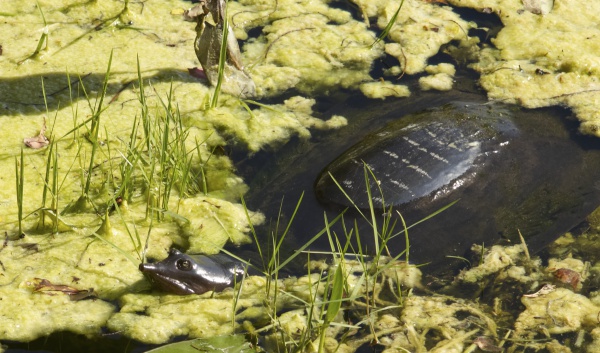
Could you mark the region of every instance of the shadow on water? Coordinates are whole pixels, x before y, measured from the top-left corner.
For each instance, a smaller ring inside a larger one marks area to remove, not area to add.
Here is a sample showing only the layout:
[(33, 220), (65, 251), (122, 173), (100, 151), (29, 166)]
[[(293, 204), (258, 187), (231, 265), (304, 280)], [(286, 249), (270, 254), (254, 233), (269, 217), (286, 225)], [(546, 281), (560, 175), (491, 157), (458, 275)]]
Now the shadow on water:
[(41, 353), (45, 352), (78, 353), (82, 352), (93, 353), (118, 352), (119, 353), (138, 353), (145, 352), (159, 346), (157, 345), (142, 344), (136, 341), (133, 341), (117, 334), (110, 334), (96, 338), (90, 338), (70, 332), (58, 332), (52, 334), (47, 337), (40, 338), (30, 342), (25, 343), (17, 342), (3, 342), (11, 347), (3, 352), (12, 353), (37, 352)]
[[(97, 93), (102, 89), (105, 73), (82, 73), (64, 72), (58, 73), (54, 72), (8, 78), (0, 77), (0, 115), (31, 114), (36, 114), (45, 109), (44, 97), (42, 87), (42, 81), (45, 89), (49, 111), (69, 106), (71, 101), (70, 92), (74, 101), (86, 100), (82, 85), (90, 98), (94, 99)], [(144, 81), (150, 80), (154, 82), (171, 82), (175, 84), (189, 82), (199, 84), (208, 83), (191, 76), (187, 71), (172, 69), (162, 69), (158, 70), (142, 71), (142, 77)], [(133, 85), (138, 86), (137, 77), (125, 80), (119, 80), (119, 72), (113, 71), (105, 93), (109, 100), (116, 98), (121, 91), (129, 88)], [(129, 71), (127, 77), (131, 77)], [(69, 92), (69, 80), (71, 88)]]
[[(473, 243), (484, 243), (487, 247), (500, 242), (507, 244), (519, 242), (518, 233), (520, 229), (532, 253), (539, 251), (558, 236), (581, 223), (590, 212), (600, 204), (598, 185), (600, 178), (600, 141), (591, 137), (581, 136), (577, 131), (578, 122), (569, 119), (569, 110), (558, 108), (527, 110), (505, 105), (521, 133), (492, 165), (488, 166), (473, 185), (438, 202), (431, 202), (432, 206), (415, 209), (401, 205), (394, 208), (403, 214), (409, 225), (453, 201), (460, 199), (458, 203), (442, 213), (410, 230), (411, 263), (431, 263), (423, 269), (427, 272), (438, 272), (455, 267), (457, 261), (446, 256), (465, 256)], [(288, 249), (296, 249), (324, 227), (324, 214), (332, 220), (344, 208), (320, 204), (313, 189), (316, 178), (329, 164), (350, 147), (390, 122), (430, 108), (439, 107), (450, 102), (463, 101), (472, 104), (488, 104), (486, 97), (478, 92), (453, 90), (445, 93), (421, 92), (409, 98), (375, 101), (353, 96), (331, 108), (328, 115), (338, 114), (347, 117), (350, 125), (337, 131), (318, 134), (308, 141), (297, 140), (270, 156), (271, 161), (261, 165), (263, 170), (254, 165), (250, 170), (260, 170), (252, 176), (245, 176), (250, 183), (250, 192), (246, 200), (250, 209), (263, 211), (270, 220), (261, 232), (267, 234), (277, 218), (281, 206), (282, 220), (288, 220), (300, 195), (304, 192), (304, 199), (292, 226)], [(346, 224), (350, 226), (354, 220), (358, 220), (362, 243), (373, 251), (372, 230), (351, 212), (345, 215)], [(390, 242), (392, 256), (404, 251), (405, 240), (402, 234)], [(330, 250), (328, 241), (323, 237), (312, 248), (316, 250)], [(344, 234), (339, 226), (333, 229), (339, 234)]]

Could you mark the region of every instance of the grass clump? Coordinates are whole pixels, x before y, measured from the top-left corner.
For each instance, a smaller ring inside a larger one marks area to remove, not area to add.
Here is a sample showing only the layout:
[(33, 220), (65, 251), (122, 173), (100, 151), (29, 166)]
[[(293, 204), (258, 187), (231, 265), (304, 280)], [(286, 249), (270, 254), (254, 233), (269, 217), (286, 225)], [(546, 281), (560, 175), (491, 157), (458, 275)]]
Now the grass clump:
[[(37, 165), (29, 165), (24, 151), (15, 160), (18, 235), (33, 230), (38, 234), (48, 232), (55, 234), (66, 231), (86, 233), (88, 228), (98, 229), (91, 235), (112, 243), (113, 226), (123, 227), (140, 262), (144, 256), (142, 252), (146, 241), (138, 232), (140, 221), (137, 215), (138, 208), (134, 211), (128, 208), (129, 203), (146, 204), (142, 225), (151, 229), (154, 220), (180, 221), (177, 212), (179, 200), (202, 193), (207, 196), (211, 190), (209, 177), (213, 153), (218, 146), (208, 147), (208, 138), (198, 134), (191, 134), (173, 98), (172, 86), (163, 99), (157, 91), (156, 106), (152, 107), (147, 98), (147, 88), (142, 79), (140, 65), (138, 60), (138, 98), (141, 112), (134, 119), (126, 138), (112, 136), (102, 118), (111, 103), (107, 99), (113, 55), (111, 51), (102, 84), (94, 99), (88, 93), (80, 76), (78, 86), (86, 101), (90, 112), (84, 121), (79, 120), (79, 109), (76, 104), (71, 79), (67, 79), (74, 127), (58, 138), (52, 137), (48, 147), (35, 150), (35, 154), (45, 153), (43, 160), (31, 161)], [(41, 206), (28, 214), (24, 204), (26, 181), (25, 174), (28, 169), (37, 169), (40, 164), (44, 170), (39, 175), (44, 187), (40, 190)], [(79, 197), (62, 206), (58, 199), (65, 199), (62, 192), (65, 183), (80, 187)], [(25, 220), (33, 214), (39, 215), (39, 220), (31, 227)], [(111, 222), (110, 218), (114, 213), (121, 222)]]
[[(377, 342), (379, 336), (399, 331), (403, 327), (396, 327), (387, 331), (380, 328), (382, 318), (393, 315), (402, 308), (405, 299), (411, 295), (413, 287), (420, 286), (420, 272), (417, 267), (408, 263), (409, 252), (405, 251), (394, 256), (390, 255), (387, 245), (390, 240), (404, 232), (409, 249), (408, 232), (409, 227), (398, 212), (383, 203), (384, 216), (380, 217), (372, 202), (366, 213), (356, 207), (356, 211), (368, 222), (375, 238), (375, 251), (369, 254), (364, 248), (356, 221), (349, 227), (344, 221), (344, 211), (331, 221), (324, 215), (324, 228), (290, 255), (284, 255), (285, 240), (302, 200), (301, 196), (288, 224), (281, 226), (281, 214), (275, 224), (275, 230), (270, 234), (269, 249), (263, 249), (259, 244), (257, 252), (263, 260), (263, 271), (267, 277), (267, 300), (264, 304), (271, 320), (270, 324), (259, 329), (255, 333), (267, 334), (268, 349), (289, 352), (311, 350), (322, 352), (332, 350), (331, 344), (344, 345), (355, 348), (368, 342)], [(285, 280), (281, 272), (287, 266), (299, 255), (306, 255), (308, 263), (308, 274), (298, 279), (296, 283), (304, 283), (305, 292), (301, 293), (290, 283), (294, 280)], [(290, 313), (281, 313), (281, 304), (293, 301), (304, 309), (293, 312), (303, 317), (303, 324), (289, 324)], [(311, 244), (321, 236), (327, 236), (331, 251), (323, 252), (307, 251)], [(373, 173), (365, 165), (365, 177), (367, 188), (374, 177)], [(399, 221), (403, 224), (400, 231), (394, 230)], [(252, 228), (256, 243), (260, 244), (256, 231)], [(338, 232), (332, 227), (337, 224)], [(367, 190), (372, 200), (371, 190)], [(297, 329), (291, 330), (290, 325)]]

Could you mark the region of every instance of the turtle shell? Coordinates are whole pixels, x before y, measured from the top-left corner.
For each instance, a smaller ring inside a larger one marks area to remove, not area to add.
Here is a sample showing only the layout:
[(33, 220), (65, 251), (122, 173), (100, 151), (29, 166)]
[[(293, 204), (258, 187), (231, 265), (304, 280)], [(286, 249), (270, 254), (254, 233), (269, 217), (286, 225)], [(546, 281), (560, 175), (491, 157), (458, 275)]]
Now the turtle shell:
[(454, 103), (439, 108), (422, 112), (396, 121), (368, 136), (348, 150), (330, 164), (318, 177), (315, 186), (317, 197), (322, 203), (367, 209), (372, 205), (376, 208), (391, 206), (413, 207), (436, 200), (449, 199), (459, 191), (469, 186), (490, 169), (503, 150), (519, 135), (519, 131), (507, 111), (496, 109), (493, 115), (487, 114), (488, 106), (477, 104), (467, 108), (468, 103)]
[[(355, 252), (359, 242), (364, 253), (372, 253), (376, 246), (372, 223), (376, 220), (378, 230), (398, 224), (391, 234), (400, 235), (398, 211), (409, 228), (408, 234), (390, 238), (386, 245), (392, 255), (403, 254), (409, 241), (411, 263), (430, 263), (424, 270), (436, 272), (452, 267), (454, 257), (466, 255), (473, 244), (520, 243), (521, 233), (531, 253), (538, 251), (562, 234), (580, 223), (600, 204), (600, 141), (578, 135), (576, 123), (566, 118), (570, 112), (557, 108), (528, 110), (500, 103), (490, 103), (475, 95), (446, 93), (442, 96), (426, 95), (408, 101), (372, 102), (368, 105), (359, 104), (357, 99), (348, 100), (335, 113), (348, 117), (349, 126), (338, 133), (313, 138), (308, 142), (291, 146), (287, 154), (278, 155), (276, 169), (269, 169), (268, 177), (254, 178), (263, 185), (250, 200), (250, 206), (270, 214), (296, 217), (290, 228), (289, 248), (299, 248), (310, 237), (322, 231), (325, 223), (339, 216), (344, 209), (350, 208), (337, 223), (328, 226), (331, 233), (342, 235), (355, 230), (349, 239)], [(295, 199), (312, 185), (314, 193), (304, 194), (302, 206), (281, 201), (282, 195)], [(330, 249), (330, 237), (323, 237), (310, 245), (313, 250)], [(375, 212), (365, 218), (370, 212), (352, 212), (373, 206)], [(391, 223), (386, 225), (384, 217), (392, 215)], [(367, 132), (371, 126), (378, 126), (373, 133)], [(433, 108), (420, 110), (424, 106)]]
[[(600, 155), (597, 142), (585, 148), (576, 140), (572, 139), (560, 120), (524, 115), (522, 111), (500, 104), (453, 103), (419, 113), (407, 115), (369, 135), (334, 159), (319, 175), (314, 185), (316, 198), (335, 214), (345, 208), (351, 209), (345, 218), (358, 225), (360, 234), (373, 234), (371, 222), (362, 220), (361, 210), (373, 208), (376, 216), (392, 214), (395, 223), (400, 213), (408, 226), (418, 224), (409, 230), (410, 259), (422, 263), (430, 262), (434, 268), (441, 269), (440, 265), (451, 261), (447, 256), (463, 256), (473, 244), (494, 244), (503, 239), (511, 243), (520, 242), (519, 233), (523, 235), (531, 252), (538, 251), (562, 233), (575, 226), (600, 203), (598, 191), (594, 184), (598, 177)], [(403, 253), (406, 243), (403, 236), (386, 243), (393, 255)], [(361, 242), (372, 249), (374, 241), (361, 237)]]

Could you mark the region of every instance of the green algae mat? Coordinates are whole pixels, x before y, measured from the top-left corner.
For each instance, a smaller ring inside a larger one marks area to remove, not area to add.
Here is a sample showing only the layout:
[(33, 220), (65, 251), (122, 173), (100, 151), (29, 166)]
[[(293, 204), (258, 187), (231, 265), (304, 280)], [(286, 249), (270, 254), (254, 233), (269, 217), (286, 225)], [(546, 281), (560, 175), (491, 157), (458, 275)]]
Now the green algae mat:
[[(470, 34), (477, 24), (463, 19), (443, 1), (354, 1), (352, 6), (341, 6), (339, 1), (228, 1), (226, 15), (233, 34), (239, 40), (243, 69), (256, 87), (253, 98), (222, 92), (218, 97), (209, 82), (191, 75), (200, 65), (194, 51), (197, 24), (184, 21), (184, 11), (193, 5), (183, 1), (5, 1), (0, 11), (0, 199), (0, 221), (3, 239), (0, 251), (0, 340), (26, 342), (64, 330), (96, 338), (104, 329), (144, 343), (162, 344), (177, 336), (201, 338), (244, 332), (265, 336), (265, 349), (352, 351), (371, 341), (393, 349), (417, 351), (474, 351), (476, 346), (518, 350), (535, 349), (595, 351), (600, 344), (598, 324), (597, 266), (590, 254), (595, 236), (562, 239), (570, 251), (556, 250), (554, 262), (543, 265), (522, 247), (482, 249), (482, 263), (461, 274), (457, 282), (477, 288), (496, 277), (518, 294), (519, 302), (499, 297), (482, 302), (443, 295), (429, 295), (423, 288), (419, 269), (394, 260), (377, 259), (374, 273), (367, 262), (340, 264), (347, 272), (344, 291), (335, 291), (338, 272), (314, 265), (311, 275), (275, 281), (259, 276), (248, 277), (234, 290), (181, 297), (153, 291), (137, 267), (145, 258), (164, 259), (173, 245), (193, 253), (216, 253), (227, 244), (249, 244), (252, 226), (264, 222), (264, 215), (244, 207), (241, 200), (248, 187), (237, 174), (228, 153), (231, 147), (249, 154), (276, 149), (294, 137), (308, 139), (313, 131), (344, 128), (348, 117), (334, 116), (325, 121), (315, 114), (315, 97), (345, 89), (373, 98), (407, 97), (412, 93), (397, 76), (421, 74), (418, 90), (450, 90), (456, 70), (452, 62), (429, 65), (427, 61), (441, 49), (466, 62), (481, 74), (481, 85), (493, 99), (535, 107), (561, 104), (572, 108), (586, 134), (598, 135), (598, 46), (597, 3), (556, 1), (549, 12), (536, 13), (519, 1), (447, 1), (454, 6), (463, 6), (498, 15), (504, 26), (489, 46)], [(380, 78), (369, 76), (374, 62), (385, 55), (398, 59)], [(392, 22), (387, 38), (379, 41), (375, 32)], [(347, 295), (338, 313), (332, 309), (341, 292)], [(537, 295), (532, 296), (545, 282), (559, 286)], [(519, 306), (519, 314), (507, 314), (509, 305)]]

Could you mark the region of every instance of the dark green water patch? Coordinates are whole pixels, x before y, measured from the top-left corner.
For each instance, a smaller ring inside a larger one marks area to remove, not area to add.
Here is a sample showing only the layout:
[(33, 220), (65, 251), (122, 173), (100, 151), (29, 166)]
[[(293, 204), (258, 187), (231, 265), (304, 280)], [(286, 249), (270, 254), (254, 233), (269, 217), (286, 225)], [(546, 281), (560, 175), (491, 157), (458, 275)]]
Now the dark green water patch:
[[(499, 149), (488, 149), (480, 162), (483, 168), (467, 169), (474, 177), (466, 185), (444, 193), (444, 197), (434, 197), (441, 189), (430, 190), (419, 198), (408, 203), (396, 203), (393, 212), (400, 211), (409, 225), (454, 201), (459, 200), (454, 206), (409, 231), (411, 263), (432, 263), (425, 271), (440, 271), (455, 261), (446, 256), (465, 256), (472, 244), (519, 243), (518, 230), (520, 230), (532, 252), (538, 251), (562, 234), (579, 223), (600, 204), (600, 197), (595, 184), (600, 174), (600, 142), (578, 136), (575, 124), (567, 120), (568, 111), (561, 109), (526, 110), (498, 103), (490, 104), (478, 94), (453, 91), (445, 94), (426, 93), (409, 99), (381, 101), (366, 101), (353, 97), (331, 111), (348, 117), (349, 126), (341, 131), (309, 142), (300, 142), (275, 155), (273, 164), (255, 177), (251, 185), (250, 206), (261, 210), (274, 219), (277, 215), (282, 196), (286, 195), (282, 214), (289, 216), (292, 208), (286, 204), (294, 204), (301, 192), (305, 191), (304, 201), (292, 232), (298, 245), (324, 227), (323, 212), (329, 212), (329, 220), (351, 204), (337, 201), (322, 205), (312, 192), (313, 183), (320, 173), (336, 172), (336, 159), (341, 155), (352, 154), (354, 173), (359, 176), (353, 181), (358, 185), (363, 172), (362, 165), (356, 161), (370, 158), (361, 154), (361, 144), (376, 146), (364, 149), (377, 150), (376, 134), (402, 126), (409, 123), (388, 123), (392, 121), (407, 121), (425, 126), (451, 115), (470, 117), (476, 115), (478, 119), (503, 119), (508, 124), (514, 124), (515, 132), (509, 139), (497, 141)], [(357, 220), (362, 233), (361, 241), (371, 252), (374, 248), (371, 240), (372, 232), (359, 216), (347, 213), (345, 217), (348, 225)], [(393, 256), (404, 250), (405, 240), (403, 234), (389, 242)], [(376, 177), (385, 179), (386, 175), (378, 175), (378, 170), (391, 164), (391, 160), (380, 156), (372, 166)], [(330, 185), (326, 191), (317, 185), (318, 192), (333, 193), (335, 188)], [(468, 100), (469, 104), (455, 104), (449, 108), (448, 103)], [(325, 241), (315, 247), (330, 248)], [(450, 178), (444, 186), (447, 190), (454, 179)], [(348, 174), (341, 173), (339, 181)]]

